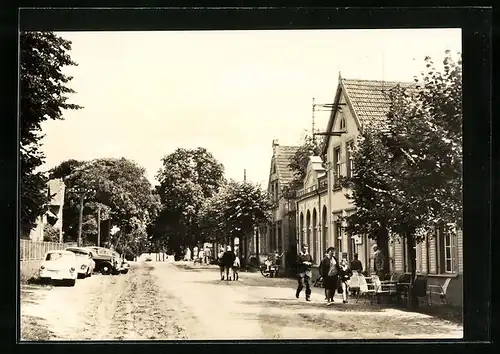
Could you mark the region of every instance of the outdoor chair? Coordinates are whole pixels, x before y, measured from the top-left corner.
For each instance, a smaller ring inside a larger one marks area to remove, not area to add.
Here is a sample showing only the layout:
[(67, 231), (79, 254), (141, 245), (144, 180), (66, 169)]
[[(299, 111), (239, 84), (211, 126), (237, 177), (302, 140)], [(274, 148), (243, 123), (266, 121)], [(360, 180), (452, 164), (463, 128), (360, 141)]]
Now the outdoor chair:
[(445, 304), (449, 304), (449, 302), (446, 296), (448, 287), (450, 283), (451, 279), (452, 278), (446, 278), (446, 279), (443, 285), (428, 285), (427, 287), (428, 301), (428, 305), (431, 306), (432, 304), (432, 295), (438, 295), (440, 298), (442, 303)]
[(359, 276), (359, 291), (358, 293), (356, 303), (357, 301), (358, 303), (360, 294), (366, 295), (365, 296), (365, 304), (368, 297), (370, 300), (370, 304), (372, 304), (373, 300), (373, 295), (375, 294), (375, 290), (373, 284), (368, 284), (365, 277), (363, 276)]
[(397, 294), (397, 292), (396, 285), (387, 281), (382, 282), (377, 275), (373, 275), (372, 278), (372, 282), (374, 286), (374, 294), (377, 298), (377, 302), (380, 302), (380, 298), (381, 296), (385, 296), (390, 297)]

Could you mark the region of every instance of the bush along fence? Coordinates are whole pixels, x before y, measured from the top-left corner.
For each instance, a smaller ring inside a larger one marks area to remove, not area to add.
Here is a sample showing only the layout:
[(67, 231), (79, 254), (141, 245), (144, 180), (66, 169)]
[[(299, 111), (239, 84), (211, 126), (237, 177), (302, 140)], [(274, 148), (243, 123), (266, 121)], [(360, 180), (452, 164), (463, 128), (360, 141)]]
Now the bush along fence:
[(60, 250), (70, 246), (65, 243), (38, 241), (33, 241), (24, 239), (20, 239), (20, 261), (25, 261), (42, 260), (46, 252), (53, 250)]

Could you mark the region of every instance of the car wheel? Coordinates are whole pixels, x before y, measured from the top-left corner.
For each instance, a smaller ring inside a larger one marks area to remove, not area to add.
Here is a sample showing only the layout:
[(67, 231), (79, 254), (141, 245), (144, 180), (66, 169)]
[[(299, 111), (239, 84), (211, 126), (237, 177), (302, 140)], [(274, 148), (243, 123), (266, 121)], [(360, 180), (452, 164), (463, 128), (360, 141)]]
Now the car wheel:
[(127, 274), (128, 273), (128, 269), (124, 270), (123, 269), (122, 274)]
[(75, 286), (76, 280), (77, 279), (70, 279), (71, 280), (68, 280), (67, 284), (69, 284), (67, 285), (71, 287)]
[(106, 264), (104, 264), (101, 268), (101, 274), (105, 275), (109, 275), (111, 273), (111, 269), (110, 265)]

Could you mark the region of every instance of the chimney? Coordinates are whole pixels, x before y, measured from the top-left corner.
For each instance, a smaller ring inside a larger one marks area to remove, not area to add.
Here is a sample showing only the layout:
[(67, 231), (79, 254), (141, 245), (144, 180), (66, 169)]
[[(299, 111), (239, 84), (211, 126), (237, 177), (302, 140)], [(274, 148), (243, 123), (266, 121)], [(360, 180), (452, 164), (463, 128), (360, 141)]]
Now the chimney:
[(278, 139), (273, 139), (272, 143), (273, 153), (274, 154), (276, 154), (277, 148), (279, 145)]

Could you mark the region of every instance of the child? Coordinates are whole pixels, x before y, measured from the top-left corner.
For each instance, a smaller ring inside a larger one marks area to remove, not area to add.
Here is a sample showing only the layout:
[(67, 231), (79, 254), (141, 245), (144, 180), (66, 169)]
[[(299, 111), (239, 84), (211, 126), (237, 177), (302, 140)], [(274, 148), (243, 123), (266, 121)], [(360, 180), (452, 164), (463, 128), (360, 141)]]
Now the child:
[(266, 270), (269, 271), (270, 271), (270, 266), (272, 265), (272, 261), (270, 256), (268, 255), (264, 263), (266, 266)]
[(240, 267), (240, 260), (238, 256), (236, 255), (235, 259), (233, 263), (232, 269), (233, 275), (233, 280), (238, 280), (239, 278), (238, 272)]

